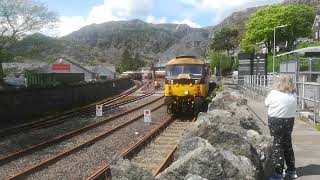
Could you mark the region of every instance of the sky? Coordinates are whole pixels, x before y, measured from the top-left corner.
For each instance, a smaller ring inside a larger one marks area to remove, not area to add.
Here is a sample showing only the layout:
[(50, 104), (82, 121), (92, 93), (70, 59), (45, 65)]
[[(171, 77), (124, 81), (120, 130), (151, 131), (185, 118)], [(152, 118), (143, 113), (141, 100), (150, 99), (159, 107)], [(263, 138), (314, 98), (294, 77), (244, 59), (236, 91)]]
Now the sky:
[(185, 24), (196, 28), (216, 25), (233, 12), (246, 9), (246, 8), (282, 2), (284, 0), (39, 0), (47, 5), (49, 9), (58, 13), (60, 21), (56, 25), (55, 29), (43, 29), (42, 32), (51, 36), (61, 37), (79, 29), (84, 26), (95, 23), (98, 24), (105, 22), (123, 20), (140, 19), (146, 22), (157, 24), (162, 23), (168, 23)]

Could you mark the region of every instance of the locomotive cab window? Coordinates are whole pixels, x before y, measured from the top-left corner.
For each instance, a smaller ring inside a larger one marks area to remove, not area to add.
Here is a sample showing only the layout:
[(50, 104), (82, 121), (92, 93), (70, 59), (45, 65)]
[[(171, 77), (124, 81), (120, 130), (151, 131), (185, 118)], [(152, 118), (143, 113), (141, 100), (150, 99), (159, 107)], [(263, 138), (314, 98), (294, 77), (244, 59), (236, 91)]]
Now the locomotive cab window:
[(171, 65), (166, 67), (166, 76), (169, 77), (176, 77), (180, 74), (188, 74), (192, 77), (196, 77), (194, 78), (200, 77), (202, 76), (204, 69), (203, 65), (190, 65), (186, 64), (188, 65)]

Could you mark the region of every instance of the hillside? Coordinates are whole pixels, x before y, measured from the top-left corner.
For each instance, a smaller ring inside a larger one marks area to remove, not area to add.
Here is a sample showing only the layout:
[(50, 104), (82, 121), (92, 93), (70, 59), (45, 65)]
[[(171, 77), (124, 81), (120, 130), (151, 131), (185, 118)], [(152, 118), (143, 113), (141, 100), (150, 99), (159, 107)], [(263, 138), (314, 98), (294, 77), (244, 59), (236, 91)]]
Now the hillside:
[(305, 4), (314, 6), (318, 6), (320, 5), (320, 1), (318, 0), (284, 0), (284, 2), (282, 3), (287, 4)]
[[(50, 38), (43, 35), (36, 34), (27, 37), (13, 47), (13, 52), (18, 55), (25, 57), (43, 59), (43, 58), (50, 59), (58, 58), (64, 56), (85, 64), (94, 64), (98, 62), (106, 62), (114, 64), (118, 64), (124, 49), (128, 49), (132, 54), (139, 53), (145, 60), (158, 62), (159, 59), (165, 61), (179, 55), (193, 55), (200, 56), (208, 44), (209, 33), (208, 29), (192, 28), (187, 25), (167, 24), (152, 24), (137, 20), (126, 21), (108, 22), (101, 24), (95, 24), (84, 27), (79, 30), (58, 39)], [(44, 46), (39, 46), (40, 43)]]
[[(254, 8), (249, 8), (242, 11), (235, 12), (233, 13), (218, 24), (217, 25), (213, 27), (214, 31), (218, 31), (224, 27), (238, 28), (240, 31), (244, 31), (246, 22), (248, 22), (249, 19), (251, 14), (255, 13), (258, 9), (263, 8), (261, 7), (252, 7)], [(263, 7), (265, 7), (264, 5)]]
[[(94, 24), (84, 27), (79, 30), (58, 39), (52, 38), (39, 34), (30, 35), (11, 48), (13, 53), (17, 56), (17, 59), (29, 59), (39, 61), (52, 61), (61, 57), (68, 57), (80, 63), (92, 65), (98, 63), (105, 63), (118, 64), (125, 49), (129, 50), (134, 57), (134, 53), (139, 53), (145, 60), (157, 62), (160, 60), (164, 62), (178, 55), (191, 55), (200, 56), (209, 44), (210, 38), (214, 33), (227, 26), (239, 29), (240, 33), (239, 40), (241, 35), (245, 30), (245, 26), (251, 14), (257, 11), (260, 7), (249, 8), (243, 11), (236, 12), (226, 18), (217, 25), (203, 28), (192, 28), (187, 25), (169, 24), (152, 24), (144, 22), (140, 20), (122, 21), (115, 21), (98, 24)], [(320, 4), (319, 0), (284, 0), (285, 4), (299, 3), (308, 4), (316, 6)]]
[[(215, 26), (210, 27), (209, 29), (212, 35), (210, 36), (213, 36), (216, 32), (220, 31), (223, 27), (227, 27), (234, 28), (238, 29), (240, 33), (239, 32), (240, 37), (237, 38), (240, 39), (241, 39), (242, 34), (245, 32), (245, 27), (251, 15), (252, 14), (256, 12), (258, 10), (267, 6), (262, 6), (258, 7), (254, 7), (246, 9), (245, 10), (232, 13), (232, 14), (223, 20), (218, 24)], [(317, 7), (318, 10), (320, 10), (320, 0), (286, 0), (282, 3), (287, 4), (304, 4), (313, 6)]]

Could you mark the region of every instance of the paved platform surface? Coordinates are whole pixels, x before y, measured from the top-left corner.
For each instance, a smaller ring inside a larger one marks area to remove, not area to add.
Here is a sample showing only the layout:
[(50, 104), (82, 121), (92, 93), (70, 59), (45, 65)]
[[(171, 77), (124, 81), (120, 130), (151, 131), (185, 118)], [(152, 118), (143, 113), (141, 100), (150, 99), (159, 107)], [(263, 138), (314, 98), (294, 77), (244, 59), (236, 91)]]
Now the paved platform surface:
[[(293, 139), (293, 145), (295, 154), (297, 171), (299, 177), (298, 180), (320, 180), (320, 131), (316, 130), (307, 123), (303, 122), (303, 121), (296, 118), (292, 137)], [(248, 99), (248, 105), (260, 118), (262, 122), (258, 122), (263, 131), (269, 134), (268, 127), (263, 124), (267, 124), (267, 109), (264, 105), (264, 101), (259, 101)]]

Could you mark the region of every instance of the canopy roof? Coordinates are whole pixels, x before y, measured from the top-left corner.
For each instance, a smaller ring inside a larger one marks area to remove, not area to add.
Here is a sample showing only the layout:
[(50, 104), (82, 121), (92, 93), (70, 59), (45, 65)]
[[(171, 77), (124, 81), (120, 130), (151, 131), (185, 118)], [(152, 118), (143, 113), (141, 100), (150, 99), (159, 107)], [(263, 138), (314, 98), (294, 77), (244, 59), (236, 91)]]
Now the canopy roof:
[(290, 54), (298, 54), (305, 55), (307, 53), (320, 53), (320, 46), (315, 46), (313, 47), (308, 47), (300, 49), (285, 53), (277, 55), (276, 57), (278, 57)]

